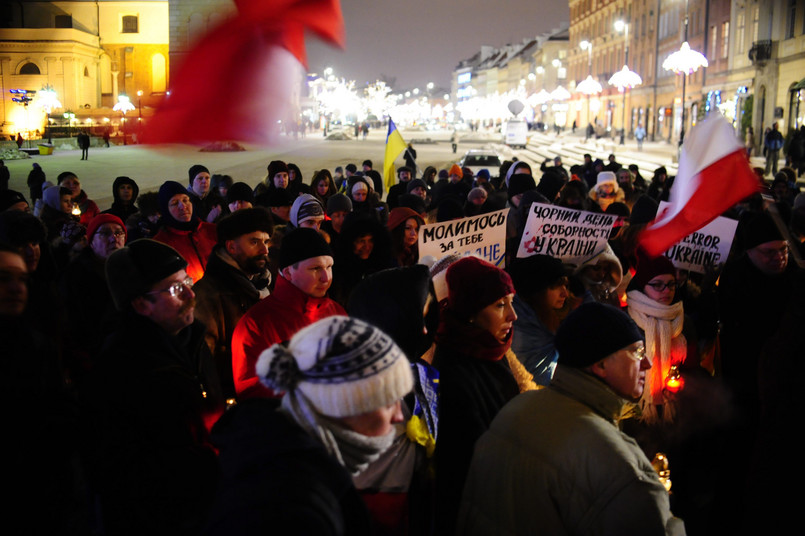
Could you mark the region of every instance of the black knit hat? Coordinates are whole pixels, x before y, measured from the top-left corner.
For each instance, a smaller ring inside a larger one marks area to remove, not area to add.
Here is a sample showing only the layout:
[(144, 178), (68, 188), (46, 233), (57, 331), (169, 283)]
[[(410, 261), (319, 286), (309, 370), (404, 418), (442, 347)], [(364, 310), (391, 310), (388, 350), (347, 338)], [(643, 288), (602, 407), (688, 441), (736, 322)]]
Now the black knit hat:
[(244, 201), (254, 203), (254, 194), (252, 188), (247, 184), (243, 182), (236, 182), (227, 191), (226, 199), (227, 205), (236, 201)]
[(536, 190), (536, 184), (532, 175), (519, 173), (511, 176), (508, 187), (508, 197), (510, 200), (515, 196), (530, 190)]
[(12, 190), (0, 190), (0, 213), (8, 209), (14, 205), (20, 202), (28, 202), (25, 198), (22, 193)]
[(329, 217), (336, 212), (344, 211), (345, 212), (352, 212), (353, 207), (350, 198), (340, 192), (331, 196), (327, 201), (326, 213)]
[(642, 341), (644, 337), (630, 316), (616, 307), (598, 302), (583, 303), (564, 320), (557, 331), (554, 343), (559, 355), (558, 364), (575, 368), (583, 368), (594, 364), (637, 341)]
[(268, 175), (269, 182), (271, 182), (276, 174), (282, 172), (288, 172), (288, 167), (286, 163), (282, 161), (276, 160), (270, 162), (267, 167)]
[(116, 308), (120, 311), (126, 310), (130, 305), (131, 301), (149, 291), (153, 285), (171, 275), (187, 267), (187, 263), (175, 249), (165, 244), (149, 239), (140, 239), (129, 243), (124, 247), (115, 251), (107, 258), (105, 268), (108, 287), (111, 293)]
[(186, 187), (175, 181), (166, 181), (160, 186), (158, 194), (159, 204), (160, 211), (163, 217), (168, 218), (170, 217), (169, 207), (170, 201), (175, 195), (183, 194), (188, 195), (188, 192)]
[(551, 201), (555, 199), (565, 182), (564, 176), (559, 173), (553, 172), (545, 172), (536, 188), (541, 194)]
[(207, 172), (209, 175), (209, 169), (204, 166), (199, 164), (195, 164), (189, 168), (188, 173), (189, 179), (189, 183), (191, 186), (195, 178), (198, 174), (202, 172)]
[(314, 229), (308, 228), (298, 228), (285, 235), (282, 241), (279, 258), (279, 268), (283, 269), (294, 264), (307, 259), (320, 256), (328, 256), (332, 257), (332, 251), (321, 233)]
[(373, 167), (373, 164), (371, 160), (368, 159), (363, 161), (362, 166), (367, 166), (371, 168)]
[(747, 221), (744, 230), (745, 249), (751, 249), (763, 243), (783, 240), (782, 235), (769, 214), (764, 211)]
[(508, 267), (507, 270), (511, 277), (517, 293), (527, 298), (555, 284), (559, 280), (567, 275), (561, 260), (547, 255), (533, 255), (528, 257), (514, 259)]
[(274, 188), (270, 188), (267, 193), (266, 198), (267, 207), (278, 207), (291, 206), (294, 200), (291, 194), (286, 189)]
[(0, 241), (16, 247), (22, 247), (32, 243), (38, 244), (45, 241), (47, 232), (44, 223), (38, 218), (29, 213), (15, 210), (7, 210), (0, 213)]
[(357, 172), (357, 166), (353, 163), (351, 163), (345, 166), (345, 170), (351, 173), (353, 173)]
[(658, 203), (650, 197), (646, 195), (641, 195), (634, 204), (629, 219), (629, 223), (632, 225), (647, 224), (653, 221), (656, 217), (658, 209)]
[(273, 223), (269, 213), (262, 207), (242, 209), (228, 215), (220, 220), (217, 224), (217, 228), (218, 244), (223, 244), (228, 240), (234, 240), (241, 236), (258, 231), (262, 231), (271, 235), (273, 234)]

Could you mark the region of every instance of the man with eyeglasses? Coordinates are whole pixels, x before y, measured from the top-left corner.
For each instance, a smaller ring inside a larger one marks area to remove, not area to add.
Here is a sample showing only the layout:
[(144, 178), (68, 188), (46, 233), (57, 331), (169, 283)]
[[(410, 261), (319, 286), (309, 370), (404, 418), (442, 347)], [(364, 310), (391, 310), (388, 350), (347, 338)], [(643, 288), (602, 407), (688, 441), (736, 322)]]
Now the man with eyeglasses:
[(723, 437), (724, 445), (730, 445), (718, 459), (720, 472), (716, 478), (721, 487), (715, 491), (723, 510), (713, 514), (719, 519), (744, 498), (746, 471), (735, 471), (736, 464), (745, 464), (754, 457), (753, 448), (758, 430), (757, 425), (761, 410), (760, 382), (758, 376), (760, 354), (767, 342), (779, 329), (802, 272), (789, 259), (788, 244), (768, 213), (764, 212), (751, 217), (745, 217), (738, 228), (737, 236), (743, 236), (744, 254), (727, 263), (721, 275), (717, 289), (718, 305), (721, 327), (720, 335), (722, 376), (731, 393), (733, 410), (731, 427)]
[(72, 259), (62, 273), (59, 282), (60, 295), (64, 306), (66, 328), (63, 337), (64, 361), (71, 380), (80, 388), (100, 350), (105, 339), (115, 329), (116, 310), (108, 287), (104, 270), (107, 257), (125, 246), (127, 235), (125, 224), (117, 216), (110, 214), (100, 214), (91, 220), (87, 229), (87, 246), (77, 256)]
[(217, 468), (215, 453), (207, 442), (208, 430), (224, 409), (216, 368), (204, 340), (205, 326), (194, 318), (195, 296), (192, 289), (193, 281), (186, 273), (187, 262), (170, 246), (148, 239), (139, 239), (112, 253), (106, 263), (107, 282), (120, 318), (116, 329), (107, 340), (95, 366), (87, 398), (94, 436), (88, 443), (93, 450), (87, 456), (93, 486), (100, 496), (104, 526), (109, 533), (149, 534), (200, 533), (216, 486)]
[(569, 315), (558, 329), (554, 343), (559, 354), (558, 365), (549, 388), (521, 394), (504, 407), (477, 443), (463, 497), (458, 534), (528, 534), (538, 530), (546, 534), (685, 534), (683, 522), (671, 514), (668, 493), (637, 443), (618, 429), (618, 423), (628, 406), (641, 398), (650, 363), (646, 357), (641, 333), (629, 316), (618, 308), (600, 303), (585, 303)]

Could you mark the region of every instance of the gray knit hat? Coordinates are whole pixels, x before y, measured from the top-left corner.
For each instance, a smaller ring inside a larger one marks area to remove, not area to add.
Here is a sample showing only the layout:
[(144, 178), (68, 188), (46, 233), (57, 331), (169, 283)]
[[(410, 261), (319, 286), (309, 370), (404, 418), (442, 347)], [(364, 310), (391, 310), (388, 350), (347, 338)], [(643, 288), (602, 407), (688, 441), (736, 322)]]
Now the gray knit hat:
[(332, 216), (336, 212), (342, 211), (347, 212), (352, 212), (353, 207), (350, 198), (340, 192), (331, 196), (327, 201), (326, 211), (328, 216)]
[(298, 227), (304, 220), (314, 217), (324, 217), (324, 210), (320, 201), (309, 194), (300, 194), (294, 201), (290, 213), (290, 221), (293, 226)]
[(310, 401), (318, 412), (326, 416), (338, 418), (358, 415), (389, 406), (410, 392), (413, 387), (413, 378), (410, 366), (403, 352), (387, 334), (363, 321), (343, 316), (331, 316), (304, 328), (293, 336), (287, 346), (276, 344), (264, 351), (257, 360), (256, 371), (263, 384), (276, 391), (299, 391)]

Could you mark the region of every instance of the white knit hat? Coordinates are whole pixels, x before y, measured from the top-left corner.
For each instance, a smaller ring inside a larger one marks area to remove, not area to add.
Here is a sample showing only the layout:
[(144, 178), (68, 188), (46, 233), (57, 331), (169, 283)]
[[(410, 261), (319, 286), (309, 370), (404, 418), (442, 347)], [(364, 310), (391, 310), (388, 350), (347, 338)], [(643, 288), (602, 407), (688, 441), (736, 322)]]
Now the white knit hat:
[(275, 344), (260, 355), (256, 368), (258, 375), (266, 386), (277, 391), (299, 391), (311, 402), (320, 414), (337, 418), (357, 415), (390, 406), (413, 389), (413, 378), (410, 365), (403, 352), (384, 332), (360, 320), (343, 316), (333, 316), (321, 320), (297, 332), (287, 345)]

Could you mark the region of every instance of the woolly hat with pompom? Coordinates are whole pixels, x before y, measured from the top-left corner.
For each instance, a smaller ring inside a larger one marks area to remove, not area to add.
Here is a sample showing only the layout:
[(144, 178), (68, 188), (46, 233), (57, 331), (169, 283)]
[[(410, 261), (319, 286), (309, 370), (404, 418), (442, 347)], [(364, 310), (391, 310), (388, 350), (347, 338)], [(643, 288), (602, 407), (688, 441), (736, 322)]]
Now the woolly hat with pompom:
[(304, 328), (294, 335), (287, 346), (276, 344), (264, 351), (258, 359), (256, 370), (263, 384), (276, 391), (296, 391), (302, 393), (322, 415), (337, 418), (359, 415), (392, 405), (413, 389), (413, 377), (409, 363), (402, 351), (387, 334), (363, 321), (343, 316), (331, 316)]

